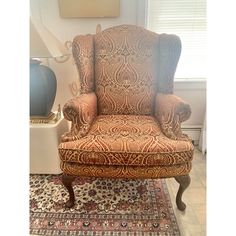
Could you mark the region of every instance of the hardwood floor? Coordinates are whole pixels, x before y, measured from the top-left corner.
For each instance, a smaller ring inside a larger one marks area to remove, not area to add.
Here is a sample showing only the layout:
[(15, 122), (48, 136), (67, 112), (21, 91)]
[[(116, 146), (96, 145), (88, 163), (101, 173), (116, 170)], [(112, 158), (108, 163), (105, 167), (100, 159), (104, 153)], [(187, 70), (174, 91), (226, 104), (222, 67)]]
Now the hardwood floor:
[(202, 153), (197, 149), (195, 149), (194, 156), (191, 173), (190, 172), (191, 181), (190, 186), (186, 190), (183, 195), (183, 200), (187, 205), (185, 212), (182, 212), (177, 209), (175, 202), (175, 198), (178, 188), (178, 183), (173, 179), (166, 179), (166, 181), (170, 194), (174, 210), (178, 223), (181, 232), (181, 236), (206, 236), (206, 157), (202, 155)]

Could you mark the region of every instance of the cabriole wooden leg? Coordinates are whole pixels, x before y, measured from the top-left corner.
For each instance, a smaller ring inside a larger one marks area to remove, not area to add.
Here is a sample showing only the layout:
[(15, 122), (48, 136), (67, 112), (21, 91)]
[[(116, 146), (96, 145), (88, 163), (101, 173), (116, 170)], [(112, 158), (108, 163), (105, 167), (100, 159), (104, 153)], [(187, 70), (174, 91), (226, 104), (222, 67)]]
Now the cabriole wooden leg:
[(63, 174), (62, 177), (62, 182), (64, 186), (65, 186), (69, 193), (69, 199), (65, 204), (66, 207), (68, 208), (72, 208), (74, 206), (75, 202), (75, 198), (73, 189), (72, 184), (73, 180), (74, 182), (75, 177), (70, 175)]
[(186, 176), (179, 176), (175, 177), (175, 180), (180, 184), (176, 197), (176, 203), (179, 210), (184, 211), (186, 207), (186, 205), (182, 200), (182, 195), (185, 190), (189, 185), (191, 181), (190, 176), (188, 175), (184, 175)]

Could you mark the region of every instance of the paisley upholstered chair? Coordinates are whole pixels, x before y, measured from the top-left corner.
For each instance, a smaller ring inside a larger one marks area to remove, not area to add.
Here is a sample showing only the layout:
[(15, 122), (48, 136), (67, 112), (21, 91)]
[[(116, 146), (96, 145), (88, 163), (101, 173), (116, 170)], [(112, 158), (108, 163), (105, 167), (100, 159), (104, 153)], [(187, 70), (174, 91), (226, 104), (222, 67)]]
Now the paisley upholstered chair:
[(178, 209), (183, 210), (187, 207), (182, 200), (182, 194), (190, 183), (189, 175), (194, 148), (190, 139), (181, 132), (181, 123), (189, 118), (191, 111), (188, 104), (173, 94), (173, 81), (174, 75), (181, 51), (181, 41), (176, 35), (156, 34), (138, 26), (122, 25), (109, 28), (94, 35), (76, 36), (73, 41), (73, 55), (78, 68), (81, 88), (81, 92), (79, 96), (67, 102), (63, 109), (64, 117), (71, 122), (71, 130), (63, 135), (59, 147), (59, 152), (61, 160), (61, 168), (63, 172), (62, 181), (69, 193), (69, 199), (66, 203), (66, 207), (73, 207), (75, 200), (72, 183), (75, 177), (134, 178), (167, 178), (174, 177), (180, 185), (176, 199)]

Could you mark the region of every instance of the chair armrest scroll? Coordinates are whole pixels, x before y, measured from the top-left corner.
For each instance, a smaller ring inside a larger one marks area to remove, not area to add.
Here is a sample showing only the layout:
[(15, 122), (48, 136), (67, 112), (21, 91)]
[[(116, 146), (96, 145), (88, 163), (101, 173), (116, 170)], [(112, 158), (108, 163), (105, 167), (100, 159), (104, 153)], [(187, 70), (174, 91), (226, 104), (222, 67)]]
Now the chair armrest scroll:
[(94, 92), (86, 94), (81, 94), (81, 95), (75, 98), (70, 100), (64, 105), (63, 110), (63, 114), (65, 118), (66, 119), (72, 122), (71, 129), (71, 130), (63, 135), (62, 134), (61, 141), (64, 142), (73, 141), (78, 139), (86, 135), (94, 119), (97, 115), (97, 98)]
[(177, 96), (176, 96), (172, 94), (165, 94), (159, 93), (156, 97), (156, 106), (155, 115), (158, 121), (159, 122), (163, 133), (169, 138), (177, 140), (189, 140), (188, 136), (187, 135), (182, 133), (181, 128), (181, 123), (185, 121), (189, 118), (191, 114), (191, 110), (190, 105)]

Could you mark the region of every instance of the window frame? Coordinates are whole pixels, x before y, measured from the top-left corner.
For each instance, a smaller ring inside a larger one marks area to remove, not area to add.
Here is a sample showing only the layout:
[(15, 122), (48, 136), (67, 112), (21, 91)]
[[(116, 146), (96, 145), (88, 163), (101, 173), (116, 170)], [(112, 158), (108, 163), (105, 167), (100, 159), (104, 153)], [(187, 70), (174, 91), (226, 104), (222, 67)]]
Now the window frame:
[[(136, 19), (137, 25), (141, 26), (147, 29), (148, 19), (148, 6), (149, 0), (137, 0), (137, 17)], [(204, 88), (206, 85), (207, 75), (207, 73), (205, 77), (188, 77), (174, 78), (174, 82), (178, 82), (182, 84), (186, 82), (194, 82), (192, 83), (200, 82), (204, 84)], [(206, 61), (207, 59), (207, 54), (206, 56)], [(207, 35), (207, 32), (206, 33)]]

